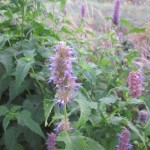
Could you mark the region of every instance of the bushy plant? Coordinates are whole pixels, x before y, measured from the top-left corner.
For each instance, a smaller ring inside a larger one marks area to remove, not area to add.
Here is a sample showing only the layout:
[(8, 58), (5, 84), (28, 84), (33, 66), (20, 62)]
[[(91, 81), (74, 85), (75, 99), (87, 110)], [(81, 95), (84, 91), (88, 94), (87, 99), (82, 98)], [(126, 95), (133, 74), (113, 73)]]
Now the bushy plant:
[(150, 147), (149, 142), (150, 128), (149, 111), (150, 107), (149, 102), (148, 90), (149, 81), (147, 77), (147, 68), (141, 68), (138, 70), (134, 64), (133, 59), (141, 55), (128, 40), (126, 35), (133, 33), (140, 33), (145, 31), (145, 28), (134, 28), (130, 22), (114, 14), (117, 19), (117, 23), (114, 23), (110, 16), (104, 20), (109, 24), (109, 28), (98, 31), (88, 25), (86, 4), (82, 4), (80, 8), (82, 8), (80, 13), (77, 17), (77, 21), (70, 18), (69, 10), (65, 7), (67, 2), (66, 0), (53, 0), (49, 2), (50, 8), (47, 10), (43, 2), (39, 0), (9, 0), (0, 2), (0, 79), (0, 149), (5, 150), (42, 150), (46, 149), (51, 150), (59, 149), (72, 150), (111, 150), (115, 149), (119, 150), (123, 149), (148, 150)]

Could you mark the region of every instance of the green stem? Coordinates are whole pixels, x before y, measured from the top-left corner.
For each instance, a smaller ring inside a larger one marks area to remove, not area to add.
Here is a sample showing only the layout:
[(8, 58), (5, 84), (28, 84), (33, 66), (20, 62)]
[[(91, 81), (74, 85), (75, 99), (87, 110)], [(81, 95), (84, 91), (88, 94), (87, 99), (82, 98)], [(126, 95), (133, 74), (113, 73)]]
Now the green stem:
[(36, 77), (35, 71), (34, 70), (32, 66), (31, 68), (32, 72), (39, 86), (39, 87), (43, 94), (45, 93), (43, 88), (41, 84)]
[(120, 107), (115, 110), (109, 115), (108, 116), (106, 119), (108, 122), (109, 119), (109, 117), (110, 119), (112, 115), (113, 115), (123, 107), (127, 106), (130, 102), (132, 99), (131, 99), (127, 101), (124, 105)]
[(21, 18), (21, 22), (22, 20), (21, 25), (21, 46), (23, 42), (24, 30), (24, 14), (25, 16), (24, 11), (24, 0), (23, 2), (22, 7)]
[(66, 104), (65, 102), (64, 109), (64, 117), (66, 123), (67, 120), (67, 111)]

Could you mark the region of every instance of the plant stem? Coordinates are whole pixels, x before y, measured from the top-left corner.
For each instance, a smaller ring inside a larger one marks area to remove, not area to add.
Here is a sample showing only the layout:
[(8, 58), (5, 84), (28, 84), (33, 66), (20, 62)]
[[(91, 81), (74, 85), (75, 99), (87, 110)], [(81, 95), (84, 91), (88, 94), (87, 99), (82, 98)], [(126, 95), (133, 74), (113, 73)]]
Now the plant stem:
[(43, 94), (45, 93), (43, 88), (41, 84), (36, 77), (35, 71), (34, 70), (32, 66), (31, 68), (32, 72), (39, 86), (39, 87)]
[(21, 25), (21, 46), (23, 42), (24, 30), (24, 14), (25, 16), (24, 11), (24, 3), (25, 5), (24, 0), (23, 1), (21, 15), (21, 22), (22, 20)]
[(108, 116), (106, 120), (108, 121), (109, 117), (110, 119), (112, 115), (113, 115), (123, 107), (124, 107), (129, 104), (132, 99), (131, 99), (127, 101), (124, 105), (120, 107), (115, 110), (109, 115)]
[(66, 104), (65, 102), (64, 109), (64, 113), (65, 123), (67, 120), (67, 113)]

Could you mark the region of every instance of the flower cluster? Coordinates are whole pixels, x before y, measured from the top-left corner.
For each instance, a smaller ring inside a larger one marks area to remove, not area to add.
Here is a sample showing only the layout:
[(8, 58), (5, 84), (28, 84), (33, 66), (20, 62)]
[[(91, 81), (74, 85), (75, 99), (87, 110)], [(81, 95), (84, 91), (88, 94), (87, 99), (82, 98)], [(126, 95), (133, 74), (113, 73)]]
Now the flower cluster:
[(116, 147), (117, 150), (129, 150), (133, 147), (131, 146), (133, 145), (129, 144), (130, 138), (130, 133), (128, 129), (124, 129), (119, 135), (119, 139), (118, 144)]
[(149, 117), (149, 113), (147, 111), (143, 110), (141, 110), (138, 115), (138, 120), (144, 125), (147, 121)]
[(133, 98), (137, 98), (137, 97), (141, 96), (142, 92), (142, 88), (143, 78), (142, 73), (139, 71), (135, 71), (137, 72), (130, 72), (129, 75), (128, 83), (128, 87), (130, 91), (130, 93)]
[(56, 124), (57, 126), (55, 129), (56, 133), (63, 131), (69, 131), (69, 133), (72, 129), (70, 126), (70, 122), (69, 122), (67, 118), (67, 120), (63, 119), (64, 120), (60, 120), (62, 121)]
[(67, 103), (74, 98), (73, 96), (74, 90), (75, 92), (80, 85), (81, 84), (76, 83), (76, 77), (73, 76), (72, 67), (72, 61), (73, 63), (76, 59), (73, 57), (74, 55), (72, 50), (74, 49), (70, 46), (66, 46), (66, 43), (64, 42), (59, 42), (57, 46), (54, 47), (55, 51), (55, 53), (54, 57), (50, 57), (49, 59), (51, 63), (49, 70), (51, 71), (51, 78), (49, 78), (49, 82), (53, 81), (54, 84), (56, 84), (57, 91), (56, 92), (55, 98), (57, 99), (57, 104), (61, 107), (62, 107)]
[(120, 0), (116, 0), (115, 3), (113, 15), (112, 21), (114, 25), (118, 25), (119, 23), (120, 7)]
[(56, 135), (53, 133), (49, 134), (48, 133), (48, 138), (46, 142), (47, 146), (47, 150), (56, 150)]

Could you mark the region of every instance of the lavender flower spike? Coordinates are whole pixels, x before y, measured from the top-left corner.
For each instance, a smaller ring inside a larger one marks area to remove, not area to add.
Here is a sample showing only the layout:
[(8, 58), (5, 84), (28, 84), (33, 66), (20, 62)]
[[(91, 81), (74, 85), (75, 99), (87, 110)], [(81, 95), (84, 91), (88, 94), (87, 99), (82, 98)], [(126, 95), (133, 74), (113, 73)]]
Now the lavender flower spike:
[(71, 101), (73, 98), (74, 97), (73, 94), (76, 89), (78, 85), (76, 82), (76, 80), (77, 78), (73, 76), (72, 63), (73, 62), (76, 60), (73, 56), (73, 49), (71, 46), (67, 46), (65, 42), (59, 42), (55, 47), (55, 54), (54, 56), (49, 58), (49, 60), (51, 63), (50, 67), (49, 69), (51, 73), (51, 77), (49, 78), (49, 82), (53, 81), (53, 82), (56, 86), (56, 93), (55, 97), (57, 100), (57, 104), (61, 107), (63, 107), (63, 105)]
[(85, 16), (85, 5), (83, 3), (81, 6), (81, 17), (84, 18)]
[(56, 150), (56, 135), (53, 133), (49, 134), (48, 133), (48, 138), (46, 142), (47, 148), (47, 150)]
[(142, 124), (143, 125), (146, 123), (149, 117), (149, 113), (147, 111), (143, 110), (141, 110), (138, 115), (138, 119)]
[(116, 0), (115, 2), (113, 16), (112, 21), (114, 25), (118, 25), (119, 23), (120, 7), (120, 0)]
[(54, 129), (56, 132), (57, 133), (63, 131), (68, 131), (69, 132), (73, 129), (70, 127), (70, 123), (68, 119), (66, 120), (65, 119), (61, 120), (59, 123), (55, 124), (58, 126)]
[(129, 145), (130, 137), (130, 133), (128, 129), (124, 129), (119, 135), (118, 145), (116, 146), (116, 150), (128, 150), (132, 149), (132, 145), (130, 143)]
[(141, 96), (142, 92), (142, 88), (143, 78), (142, 73), (139, 71), (135, 71), (137, 72), (130, 72), (129, 75), (128, 83), (128, 87), (130, 91), (130, 93), (133, 98), (137, 98), (137, 97)]

